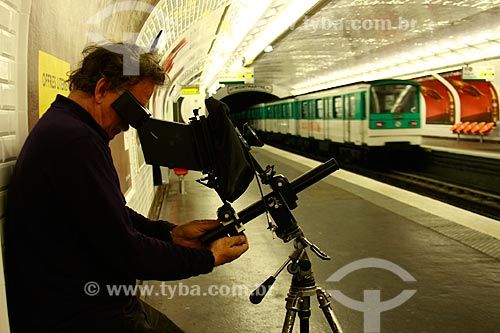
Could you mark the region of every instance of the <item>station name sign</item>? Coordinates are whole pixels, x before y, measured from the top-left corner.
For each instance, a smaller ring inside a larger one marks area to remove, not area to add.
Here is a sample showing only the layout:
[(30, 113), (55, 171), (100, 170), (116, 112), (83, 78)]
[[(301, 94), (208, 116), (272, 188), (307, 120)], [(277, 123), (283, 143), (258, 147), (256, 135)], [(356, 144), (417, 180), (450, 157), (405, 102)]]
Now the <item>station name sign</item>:
[(227, 93), (230, 94), (238, 93), (243, 92), (257, 91), (260, 92), (269, 93), (269, 94), (273, 92), (273, 88), (272, 85), (258, 84), (237, 84), (235, 85), (228, 85), (227, 88)]

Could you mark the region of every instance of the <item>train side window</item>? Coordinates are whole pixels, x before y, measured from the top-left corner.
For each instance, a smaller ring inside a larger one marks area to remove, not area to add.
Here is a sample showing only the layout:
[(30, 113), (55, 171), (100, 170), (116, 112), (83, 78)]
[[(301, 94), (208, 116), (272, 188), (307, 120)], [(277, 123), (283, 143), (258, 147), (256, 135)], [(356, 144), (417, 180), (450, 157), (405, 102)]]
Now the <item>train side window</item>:
[(321, 99), (317, 99), (316, 102), (316, 119), (323, 119), (324, 117), (324, 107), (323, 100)]
[(336, 118), (342, 118), (343, 112), (342, 101), (342, 97), (339, 96), (334, 98), (335, 111), (334, 116)]
[(356, 98), (353, 94), (353, 96), (349, 96), (349, 109), (348, 107), (349, 113), (349, 118), (355, 118), (356, 112)]

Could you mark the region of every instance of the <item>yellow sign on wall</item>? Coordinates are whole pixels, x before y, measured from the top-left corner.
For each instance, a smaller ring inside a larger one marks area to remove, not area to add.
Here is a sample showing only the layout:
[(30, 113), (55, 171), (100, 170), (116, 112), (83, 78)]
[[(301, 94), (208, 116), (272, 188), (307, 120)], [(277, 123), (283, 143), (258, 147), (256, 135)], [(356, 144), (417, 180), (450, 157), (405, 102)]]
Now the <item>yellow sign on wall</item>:
[(60, 59), (42, 51), (39, 51), (39, 75), (38, 79), (39, 85), (39, 116), (41, 117), (47, 110), (55, 99), (57, 93), (68, 97), (69, 91), (69, 85), (66, 81), (68, 78), (68, 74), (70, 70), (70, 64)]

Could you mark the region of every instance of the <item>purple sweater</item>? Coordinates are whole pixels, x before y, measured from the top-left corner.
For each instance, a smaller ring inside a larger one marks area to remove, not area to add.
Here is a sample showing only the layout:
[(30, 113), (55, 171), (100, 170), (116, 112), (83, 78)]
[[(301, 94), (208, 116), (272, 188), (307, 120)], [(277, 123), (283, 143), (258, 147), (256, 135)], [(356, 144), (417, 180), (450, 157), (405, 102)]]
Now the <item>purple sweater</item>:
[[(71, 333), (71, 327), (78, 327), (90, 321), (97, 322), (118, 316), (132, 314), (138, 311), (138, 299), (132, 295), (110, 296), (106, 285), (135, 285), (136, 279), (151, 280), (175, 280), (210, 272), (214, 266), (214, 257), (208, 249), (192, 249), (176, 245), (171, 242), (170, 230), (176, 225), (163, 221), (151, 221), (127, 207), (119, 186), (119, 180), (112, 161), (107, 134), (81, 106), (59, 95), (46, 113), (38, 122), (29, 135), (17, 161), (8, 191), (7, 216), (5, 227), (6, 275), (9, 315), (14, 332), (60, 329)], [(101, 288), (97, 296), (87, 296), (83, 287), (89, 282), (96, 282)]]

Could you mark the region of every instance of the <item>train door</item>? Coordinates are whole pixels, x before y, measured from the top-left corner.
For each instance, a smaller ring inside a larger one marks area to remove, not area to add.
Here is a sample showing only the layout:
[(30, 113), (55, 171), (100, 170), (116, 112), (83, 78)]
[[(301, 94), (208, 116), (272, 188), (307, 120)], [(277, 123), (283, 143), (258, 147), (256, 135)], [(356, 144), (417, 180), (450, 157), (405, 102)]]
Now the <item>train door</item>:
[(302, 137), (307, 138), (311, 136), (310, 129), (310, 105), (308, 100), (304, 100), (299, 102), (300, 104), (299, 103), (300, 111), (299, 109), (300, 115), (299, 126), (300, 130), (299, 135)]
[(353, 122), (356, 116), (356, 96), (353, 94), (348, 94), (343, 96), (344, 100), (343, 119), (343, 136), (344, 142), (353, 142), (353, 136), (356, 136), (353, 132)]
[(283, 104), (282, 107), (282, 117), (280, 127), (281, 128), (280, 133), (285, 134), (290, 133), (290, 128), (291, 120), (292, 116), (291, 107), (292, 104), (287, 102), (288, 103)]
[(358, 131), (359, 135), (359, 144), (366, 143), (367, 131), (368, 126), (367, 113), (367, 99), (367, 93), (363, 91), (358, 94), (357, 103), (356, 101), (357, 116), (359, 127)]
[(321, 98), (315, 100), (314, 111), (311, 117), (311, 124), (310, 128), (312, 136), (317, 140), (321, 140), (325, 139), (325, 104), (325, 99)]
[(292, 119), (292, 105), (294, 104), (286, 102), (288, 103), (283, 104), (283, 119), (281, 119), (281, 133), (285, 134), (289, 133), (290, 134), (294, 134), (292, 124), (293, 124)]
[(332, 116), (333, 118), (330, 122), (329, 139), (335, 142), (344, 142), (344, 107), (343, 96), (335, 96), (332, 100)]
[(266, 126), (267, 111), (267, 107), (265, 105), (260, 108), (260, 116), (261, 130), (263, 131), (267, 131)]
[(294, 100), (292, 103), (292, 113), (293, 125), (291, 128), (291, 134), (294, 135), (300, 136), (300, 126), (301, 110), (300, 101)]
[(272, 130), (274, 133), (278, 133), (279, 131), (279, 123), (281, 119), (281, 104), (275, 104), (277, 105), (273, 105), (273, 115), (272, 126)]
[(306, 105), (305, 109), (307, 110), (306, 115), (307, 119), (306, 124), (307, 129), (307, 133), (306, 137), (312, 137), (313, 135), (312, 130), (312, 126), (314, 118), (314, 114), (315, 112), (313, 104), (312, 104), (309, 100), (304, 102)]
[(272, 115), (273, 111), (271, 106), (266, 106), (265, 109), (265, 123), (264, 128), (265, 126), (265, 131), (270, 132), (272, 132), (272, 128), (271, 123), (273, 117)]
[(332, 119), (332, 100), (330, 97), (326, 97), (328, 98), (325, 98), (325, 103), (324, 107), (325, 109), (325, 113), (323, 123), (325, 124), (323, 129), (324, 137), (325, 140), (329, 138), (330, 136), (330, 119)]

